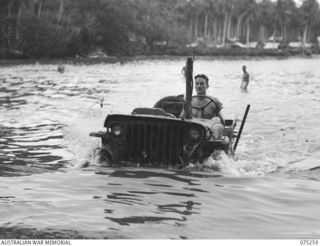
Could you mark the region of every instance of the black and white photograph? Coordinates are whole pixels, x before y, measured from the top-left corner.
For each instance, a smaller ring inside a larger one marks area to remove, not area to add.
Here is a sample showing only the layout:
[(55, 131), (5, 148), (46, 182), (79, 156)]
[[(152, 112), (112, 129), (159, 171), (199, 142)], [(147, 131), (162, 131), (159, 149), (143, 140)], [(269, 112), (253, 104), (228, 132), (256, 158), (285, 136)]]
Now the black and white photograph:
[(166, 240), (176, 243), (206, 239), (210, 245), (221, 243), (239, 244), (248, 240), (258, 241), (254, 244), (290, 242), (294, 245), (318, 245), (320, 235), (320, 0), (0, 0), (0, 245), (72, 245), (90, 240), (90, 244), (128, 240)]

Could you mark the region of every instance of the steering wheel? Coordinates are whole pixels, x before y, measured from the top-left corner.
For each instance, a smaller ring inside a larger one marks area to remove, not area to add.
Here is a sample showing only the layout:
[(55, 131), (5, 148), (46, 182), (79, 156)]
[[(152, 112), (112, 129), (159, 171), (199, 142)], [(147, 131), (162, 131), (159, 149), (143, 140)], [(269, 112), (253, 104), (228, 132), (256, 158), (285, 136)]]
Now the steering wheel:
[(209, 99), (209, 102), (203, 106), (198, 107), (196, 106), (192, 106), (192, 108), (203, 111), (204, 107), (205, 108), (212, 102), (214, 103), (216, 108), (218, 108), (218, 106), (216, 102), (210, 97), (206, 95), (196, 95), (191, 98), (204, 98)]

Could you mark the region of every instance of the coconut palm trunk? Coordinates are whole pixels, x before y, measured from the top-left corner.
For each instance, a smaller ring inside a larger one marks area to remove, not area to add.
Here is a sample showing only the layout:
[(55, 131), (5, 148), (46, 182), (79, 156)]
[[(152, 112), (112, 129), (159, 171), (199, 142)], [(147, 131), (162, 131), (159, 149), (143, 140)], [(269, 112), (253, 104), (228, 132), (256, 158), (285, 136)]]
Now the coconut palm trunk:
[(37, 16), (40, 17), (41, 17), (42, 9), (42, 0), (39, 0), (38, 3), (38, 9)]
[(286, 43), (287, 41), (287, 27), (286, 23), (283, 23), (283, 42)]
[(194, 20), (195, 24), (195, 27), (194, 32), (195, 40), (197, 40), (198, 36), (198, 17), (199, 16), (195, 15), (195, 22)]
[(194, 19), (190, 18), (189, 27), (189, 42), (192, 42), (193, 36), (193, 20)]
[(222, 46), (226, 46), (225, 45), (227, 30), (228, 14), (228, 12), (226, 12), (224, 18), (223, 30), (222, 39)]
[(305, 47), (307, 40), (308, 29), (308, 25), (306, 23), (304, 26), (303, 33), (302, 46)]
[(241, 35), (242, 20), (243, 20), (244, 15), (242, 14), (238, 16), (237, 19), (236, 35), (237, 39), (239, 39)]
[(265, 26), (263, 25), (260, 26), (259, 36), (259, 40), (263, 43), (265, 43)]
[(231, 31), (232, 19), (232, 15), (230, 12), (228, 17), (227, 32), (227, 38), (230, 39), (231, 37)]
[(19, 33), (20, 28), (20, 24), (21, 14), (22, 11), (19, 5), (18, 14), (17, 12), (16, 27), (16, 40), (19, 40), (20, 36), (20, 31)]
[(247, 46), (249, 46), (250, 38), (250, 21), (247, 22), (246, 38), (246, 42)]
[(208, 15), (206, 12), (204, 22), (204, 39), (207, 43), (208, 36), (208, 32), (209, 34), (208, 29)]
[(64, 12), (65, 4), (65, 0), (60, 0), (59, 10), (57, 19), (58, 23), (60, 23)]
[(213, 21), (212, 28), (213, 28), (212, 33), (213, 31), (213, 37), (214, 45), (217, 45), (217, 38), (218, 34), (217, 27), (217, 18), (215, 17)]

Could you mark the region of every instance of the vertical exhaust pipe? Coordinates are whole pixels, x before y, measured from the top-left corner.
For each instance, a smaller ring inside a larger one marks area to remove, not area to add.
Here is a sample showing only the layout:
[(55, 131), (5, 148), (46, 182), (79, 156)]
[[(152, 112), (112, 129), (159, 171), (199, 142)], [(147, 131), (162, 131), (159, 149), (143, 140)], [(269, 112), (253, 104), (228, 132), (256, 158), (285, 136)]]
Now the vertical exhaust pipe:
[(243, 118), (242, 121), (239, 132), (234, 145), (233, 148), (233, 153), (235, 153), (236, 149), (242, 133), (243, 128), (245, 124), (247, 117), (250, 107), (250, 104), (248, 104), (246, 108), (246, 110)]
[(193, 59), (189, 57), (188, 59), (187, 57), (186, 68), (186, 72), (185, 76), (186, 80), (186, 95), (185, 112), (185, 118), (188, 119), (192, 119), (192, 107), (191, 100), (192, 102), (193, 84)]

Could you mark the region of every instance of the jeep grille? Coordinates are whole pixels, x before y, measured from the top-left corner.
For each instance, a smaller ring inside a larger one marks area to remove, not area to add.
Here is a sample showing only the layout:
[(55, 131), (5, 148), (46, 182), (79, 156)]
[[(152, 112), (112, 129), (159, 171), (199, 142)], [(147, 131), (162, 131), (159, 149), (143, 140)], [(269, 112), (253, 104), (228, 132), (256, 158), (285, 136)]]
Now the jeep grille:
[(119, 153), (119, 159), (125, 161), (132, 161), (146, 165), (150, 164), (153, 166), (159, 166), (180, 163), (180, 159), (182, 156), (183, 150), (183, 146), (188, 143), (187, 133), (189, 126), (198, 127), (201, 132), (202, 127), (197, 124), (189, 123), (179, 120), (170, 120), (162, 118), (131, 116), (111, 115), (115, 117), (112, 121), (106, 120), (105, 126), (110, 127), (114, 124), (121, 124), (124, 128), (124, 134), (120, 137), (125, 143), (122, 149)]

